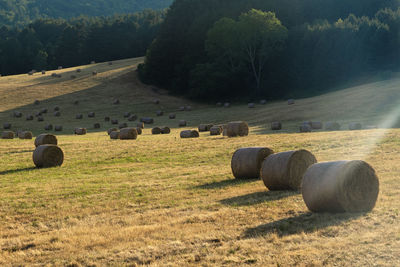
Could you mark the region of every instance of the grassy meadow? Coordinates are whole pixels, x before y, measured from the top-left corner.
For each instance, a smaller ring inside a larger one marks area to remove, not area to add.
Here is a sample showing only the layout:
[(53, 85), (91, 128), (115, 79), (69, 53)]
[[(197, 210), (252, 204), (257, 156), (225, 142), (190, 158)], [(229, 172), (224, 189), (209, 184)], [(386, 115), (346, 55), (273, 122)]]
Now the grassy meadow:
[[(0, 140), (0, 265), (91, 266), (300, 266), (400, 266), (400, 164), (400, 129), (393, 128), (400, 114), (400, 79), (372, 83), (306, 99), (299, 99), (292, 107), (282, 100), (252, 109), (243, 104), (233, 104), (230, 109), (195, 103), (167, 95), (164, 90), (141, 84), (136, 77), (135, 67), (143, 58), (115, 61), (112, 66), (102, 63), (81, 66), (82, 72), (77, 74), (73, 68), (39, 74), (0, 77), (0, 123), (11, 122), (14, 130), (31, 130), (36, 135), (43, 132), (45, 123), (64, 125), (64, 132), (57, 133), (59, 145), (65, 154), (64, 164), (60, 168), (35, 169), (32, 160), (33, 140)], [(374, 167), (380, 179), (380, 193), (374, 210), (368, 213), (346, 214), (315, 214), (308, 211), (299, 193), (286, 191), (269, 192), (260, 180), (235, 180), (230, 169), (231, 156), (236, 149), (249, 146), (267, 146), (278, 152), (296, 149), (308, 149), (321, 161), (363, 159)], [(151, 126), (146, 126), (142, 135), (135, 141), (110, 140), (105, 132), (112, 124), (103, 121), (106, 115), (132, 126), (136, 124), (123, 118), (124, 111), (155, 118), (154, 126), (170, 126), (172, 131), (169, 135), (151, 136)], [(184, 129), (195, 129), (199, 123), (224, 123), (233, 120), (246, 120), (250, 126), (250, 136), (241, 138), (214, 137), (202, 132), (199, 139), (180, 139), (179, 132)], [(304, 120), (339, 121), (344, 130), (332, 132), (297, 133), (299, 124)], [(42, 108), (50, 109), (43, 122), (26, 121), (24, 116)], [(378, 129), (346, 131), (349, 122), (360, 122), (365, 126), (377, 126)], [(271, 132), (268, 125), (275, 120), (282, 120), (284, 129), (278, 132)], [(75, 127), (87, 127), (89, 134), (75, 137), (72, 132)], [(176, 110), (183, 105), (191, 105), (194, 110), (182, 112)], [(54, 106), (61, 107), (61, 117), (53, 117)], [(188, 127), (177, 128), (180, 119), (188, 120)], [(11, 117), (14, 111), (21, 111), (24, 115), (21, 119)], [(167, 119), (170, 112), (178, 114), (175, 120)], [(112, 105), (113, 98), (120, 98), (121, 105)], [(164, 116), (156, 117), (156, 110), (166, 111)], [(85, 114), (83, 120), (74, 119), (77, 113)], [(62, 74), (62, 78), (49, 77), (54, 72)], [(95, 118), (86, 117), (91, 110), (97, 114)], [(92, 129), (95, 122), (101, 123), (101, 129)], [(37, 106), (32, 103), (36, 98), (42, 102)], [(160, 99), (160, 105), (153, 104), (153, 99)], [(72, 104), (79, 99), (79, 105)]]

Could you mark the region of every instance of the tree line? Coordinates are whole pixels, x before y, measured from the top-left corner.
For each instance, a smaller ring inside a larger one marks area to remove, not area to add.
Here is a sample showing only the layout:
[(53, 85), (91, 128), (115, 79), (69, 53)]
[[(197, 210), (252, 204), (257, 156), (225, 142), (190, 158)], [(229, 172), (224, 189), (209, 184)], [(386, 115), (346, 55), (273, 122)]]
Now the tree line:
[(105, 17), (91, 17), (83, 16), (69, 20), (59, 19), (40, 19), (22, 28), (14, 28), (3, 26), (0, 29), (0, 74), (4, 75), (25, 73), (31, 70), (53, 69), (60, 65), (66, 67), (86, 64), (93, 60), (98, 62), (143, 56), (147, 48), (155, 37), (165, 16), (165, 11), (146, 10), (138, 13)]
[(395, 0), (378, 1), (374, 0), (238, 0), (176, 0), (170, 8), (157, 36), (147, 51), (145, 64), (141, 65), (139, 69), (140, 77), (144, 82), (156, 84), (167, 88), (170, 92), (200, 100), (232, 100), (246, 97), (250, 100), (257, 97), (276, 98), (311, 95), (339, 86), (345, 82), (350, 82), (364, 75), (374, 74), (379, 72), (388, 73), (399, 68), (400, 60), (400, 15), (399, 2)]

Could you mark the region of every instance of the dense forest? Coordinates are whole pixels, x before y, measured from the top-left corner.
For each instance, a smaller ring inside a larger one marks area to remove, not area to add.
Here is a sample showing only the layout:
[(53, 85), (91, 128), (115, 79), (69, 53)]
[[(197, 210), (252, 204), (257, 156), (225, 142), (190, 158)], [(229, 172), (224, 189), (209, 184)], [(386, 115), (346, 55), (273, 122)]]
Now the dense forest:
[(213, 0), (176, 0), (171, 6), (156, 38), (148, 50), (145, 64), (140, 66), (139, 71), (141, 80), (165, 87), (173, 93), (183, 95), (200, 100), (225, 100), (246, 97), (250, 99), (257, 97), (277, 98), (308, 95), (318, 93), (370, 74), (384, 73), (388, 74), (400, 68), (400, 0)]
[(49, 18), (61, 18), (68, 19), (82, 15), (89, 16), (109, 16), (119, 14), (136, 13), (148, 9), (159, 10), (167, 8), (171, 4), (173, 0), (115, 0), (111, 1), (103, 0), (67, 0), (69, 1), (61, 0), (0, 0), (0, 25), (17, 26), (21, 26), (26, 25), (38, 19)]
[(26, 73), (31, 70), (53, 69), (60, 65), (66, 67), (87, 64), (92, 61), (98, 62), (143, 56), (158, 32), (159, 27), (165, 16), (165, 11), (158, 11), (147, 10), (129, 15), (117, 15), (109, 17), (81, 17), (69, 20), (57, 19), (40, 19), (21, 29), (4, 26), (0, 28), (0, 75)]

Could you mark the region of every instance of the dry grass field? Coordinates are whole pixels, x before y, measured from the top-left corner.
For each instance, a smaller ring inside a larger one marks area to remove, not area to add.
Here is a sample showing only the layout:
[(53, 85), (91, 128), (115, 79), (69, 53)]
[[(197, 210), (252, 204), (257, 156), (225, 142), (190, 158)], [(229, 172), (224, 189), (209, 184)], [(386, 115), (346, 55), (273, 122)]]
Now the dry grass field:
[[(400, 112), (400, 79), (395, 79), (369, 84), (311, 98), (297, 100), (295, 105), (289, 107), (285, 101), (271, 103), (251, 109), (243, 104), (235, 104), (229, 109), (197, 104), (184, 99), (168, 96), (163, 90), (143, 85), (137, 79), (134, 71), (141, 58), (114, 62), (111, 67), (106, 63), (81, 66), (82, 72), (77, 74), (74, 68), (40, 74), (0, 77), (0, 123), (11, 122), (14, 129), (32, 130), (36, 135), (42, 132), (45, 123), (62, 124), (65, 130), (58, 135), (59, 145), (64, 150), (65, 160), (61, 168), (35, 169), (32, 160), (33, 140), (0, 140), (0, 266), (38, 265), (51, 266), (270, 266), (400, 266), (400, 129), (390, 128), (397, 123)], [(276, 192), (268, 191), (261, 180), (234, 180), (230, 168), (231, 156), (236, 149), (247, 146), (267, 146), (278, 152), (302, 148), (313, 152), (319, 161), (363, 159), (374, 167), (380, 179), (380, 193), (374, 210), (368, 213), (346, 214), (315, 214), (308, 211), (299, 193), (286, 191)], [(104, 130), (112, 126), (103, 120), (106, 115), (134, 126), (123, 117), (123, 113), (130, 111), (140, 116), (151, 116), (155, 118), (154, 126), (171, 126), (171, 135), (152, 136), (149, 126), (136, 141), (111, 141)], [(203, 132), (198, 139), (179, 139), (179, 130), (196, 128), (199, 123), (218, 123), (244, 119), (250, 123), (250, 136), (241, 138), (213, 137)], [(309, 133), (298, 133), (298, 125), (305, 120), (337, 121), (343, 124), (343, 130), (334, 132), (320, 131)], [(43, 122), (25, 121), (25, 115), (42, 109), (49, 108)], [(349, 122), (360, 122), (364, 125), (377, 125), (380, 129), (346, 131)], [(282, 120), (284, 130), (272, 133), (269, 129), (270, 121)], [(89, 134), (82, 136), (72, 136), (72, 129), (79, 126), (88, 128)], [(53, 117), (53, 106), (60, 106), (62, 117)], [(189, 127), (177, 128), (179, 119), (187, 119)], [(176, 111), (181, 105), (192, 105), (193, 111)], [(24, 115), (22, 119), (12, 118), (13, 111), (21, 111)], [(50, 78), (52, 72), (62, 73), (62, 78)], [(164, 110), (166, 115), (155, 117), (156, 110)], [(175, 120), (168, 120), (170, 111), (178, 115)], [(120, 98), (121, 105), (112, 105), (113, 98)], [(101, 129), (92, 129), (94, 122), (101, 122)], [(77, 113), (85, 114), (83, 120), (74, 119)], [(97, 114), (95, 118), (86, 117), (91, 110)], [(32, 104), (35, 99), (42, 100), (39, 106)], [(159, 106), (152, 103), (155, 98), (160, 99)], [(93, 70), (99, 73), (95, 76), (91, 75)], [(79, 99), (79, 105), (72, 104)], [(71, 80), (70, 75), (78, 76)]]

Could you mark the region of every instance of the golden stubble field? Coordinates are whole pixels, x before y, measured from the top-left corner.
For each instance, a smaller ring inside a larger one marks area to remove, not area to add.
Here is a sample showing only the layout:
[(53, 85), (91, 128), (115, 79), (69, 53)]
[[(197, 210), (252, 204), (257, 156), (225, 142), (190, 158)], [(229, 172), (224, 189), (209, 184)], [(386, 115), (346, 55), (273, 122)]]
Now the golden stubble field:
[[(63, 116), (57, 119), (66, 125), (65, 130), (57, 139), (66, 156), (62, 168), (34, 169), (32, 161), (33, 141), (19, 140), (0, 140), (0, 265), (134, 266), (139, 265), (166, 266), (238, 266), (400, 266), (400, 196), (399, 167), (400, 129), (378, 129), (355, 131), (296, 133), (298, 123), (305, 119), (336, 120), (344, 123), (355, 121), (377, 125), (394, 122), (396, 115), (396, 97), (397, 91), (396, 80), (358, 87), (313, 98), (300, 100), (293, 106), (288, 107), (284, 102), (276, 102), (251, 110), (244, 105), (235, 105), (229, 110), (194, 103), (166, 95), (163, 91), (142, 85), (133, 76), (134, 63), (141, 59), (116, 62), (111, 68), (104, 65), (97, 76), (86, 75), (81, 81), (59, 80), (50, 88), (37, 83), (33, 79), (49, 79), (41, 77), (16, 76), (0, 78), (0, 91), (7, 101), (2, 100), (0, 122), (11, 121), (17, 128), (32, 129), (36, 134), (42, 131), (42, 125), (36, 122), (26, 125), (24, 119), (18, 121), (9, 115), (16, 109), (24, 113), (43, 107), (61, 106)], [(230, 168), (230, 159), (235, 149), (247, 146), (267, 146), (278, 152), (302, 148), (313, 152), (319, 161), (364, 159), (374, 167), (380, 179), (380, 192), (375, 209), (371, 213), (349, 214), (313, 214), (308, 211), (299, 193), (286, 191), (268, 192), (261, 180), (234, 180)], [(108, 126), (102, 120), (102, 116), (110, 114), (122, 120), (123, 111), (132, 111), (144, 116), (154, 116), (157, 109), (173, 112), (182, 104), (192, 104), (193, 112), (177, 112), (177, 120), (171, 121), (164, 117), (156, 118), (156, 125), (172, 126), (171, 135), (152, 136), (150, 127), (135, 141), (111, 141), (104, 131)], [(185, 140), (179, 138), (180, 129), (176, 128), (178, 119), (187, 119), (191, 129), (201, 122), (222, 122), (234, 119), (244, 119), (250, 122), (250, 136), (242, 138), (212, 137), (203, 132), (199, 139)], [(281, 133), (273, 133), (268, 129), (269, 121), (282, 117), (285, 130)], [(87, 126), (90, 133), (85, 136), (71, 136), (71, 129), (76, 126)], [(96, 112), (96, 119), (73, 120), (75, 113)], [(97, 118), (103, 127), (97, 132), (89, 127)], [(382, 93), (371, 102), (373, 87), (382, 88)], [(113, 106), (108, 102), (114, 97), (121, 97), (121, 105)], [(45, 122), (59, 123), (50, 114), (45, 116)], [(12, 94), (23, 86), (25, 91), (24, 97)], [(32, 106), (33, 99), (43, 99), (40, 107)], [(71, 104), (77, 97), (82, 103), (77, 108)], [(162, 103), (157, 106), (151, 103), (156, 96)]]

